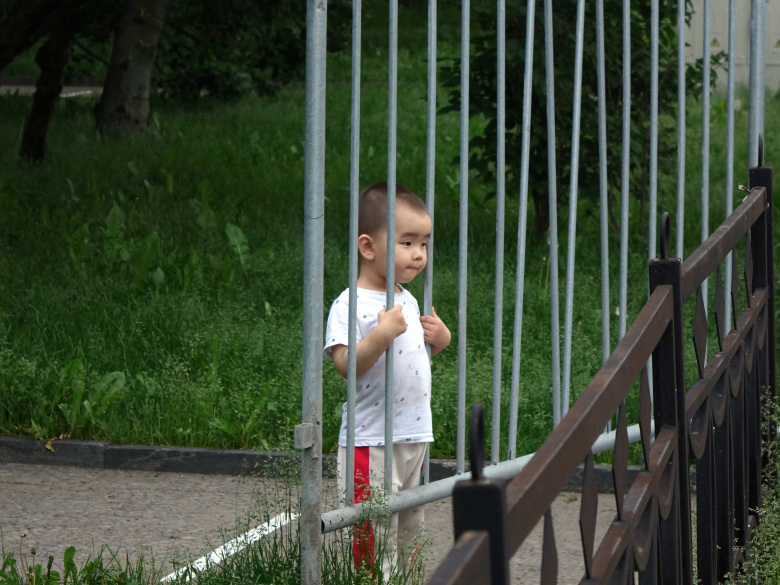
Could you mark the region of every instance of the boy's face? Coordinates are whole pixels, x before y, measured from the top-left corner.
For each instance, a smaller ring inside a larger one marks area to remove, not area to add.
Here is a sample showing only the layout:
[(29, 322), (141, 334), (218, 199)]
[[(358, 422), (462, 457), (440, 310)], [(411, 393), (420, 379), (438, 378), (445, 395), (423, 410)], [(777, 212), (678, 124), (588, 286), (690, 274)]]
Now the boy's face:
[[(411, 282), (425, 267), (427, 263), (427, 251), (432, 225), (431, 219), (428, 213), (415, 210), (406, 204), (401, 204), (396, 207), (395, 268), (395, 282), (404, 283)], [(373, 238), (374, 258), (369, 267), (364, 265), (363, 269), (373, 270), (381, 280), (385, 279), (387, 256), (387, 243), (386, 230), (382, 229)]]

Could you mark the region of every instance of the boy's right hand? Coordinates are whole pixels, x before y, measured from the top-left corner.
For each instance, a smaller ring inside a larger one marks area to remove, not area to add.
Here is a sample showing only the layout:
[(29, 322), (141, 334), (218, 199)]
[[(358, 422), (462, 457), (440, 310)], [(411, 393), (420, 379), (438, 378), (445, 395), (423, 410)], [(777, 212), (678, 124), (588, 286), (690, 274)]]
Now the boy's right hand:
[(388, 311), (383, 308), (378, 314), (378, 321), (377, 328), (380, 328), (394, 339), (407, 331), (407, 324), (403, 315), (401, 305), (397, 305)]
[[(392, 341), (407, 330), (407, 324), (403, 315), (401, 305), (397, 305), (389, 311), (384, 309), (379, 312), (377, 325), (371, 333), (356, 344), (356, 376), (361, 376), (371, 368), (385, 352)], [(332, 351), (334, 365), (341, 376), (346, 379), (348, 374), (348, 348), (344, 345), (336, 345)]]

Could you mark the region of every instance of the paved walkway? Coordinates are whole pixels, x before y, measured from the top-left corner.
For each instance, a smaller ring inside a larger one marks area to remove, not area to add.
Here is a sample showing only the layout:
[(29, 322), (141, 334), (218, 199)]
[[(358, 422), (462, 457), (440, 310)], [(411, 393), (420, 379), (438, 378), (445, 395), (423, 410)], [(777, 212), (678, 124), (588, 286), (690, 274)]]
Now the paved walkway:
[[(0, 94), (34, 95), (35, 91), (35, 86), (37, 79), (34, 77), (4, 77), (0, 76)], [(65, 98), (72, 97), (96, 95), (102, 94), (102, 86), (95, 82), (87, 84), (65, 85), (59, 96)]]
[[(7, 463), (0, 465), (0, 523), (4, 548), (19, 552), (20, 534), (26, 533), (22, 550), (27, 556), (32, 545), (36, 548), (38, 563), (54, 554), (56, 567), (61, 569), (63, 552), (69, 546), (75, 546), (77, 566), (106, 544), (122, 560), (128, 553), (131, 559), (141, 554), (163, 564), (166, 574), (175, 562), (186, 563), (207, 553), (236, 535), (237, 527), (260, 524), (263, 520), (251, 520), (251, 516), (265, 509), (273, 515), (284, 510), (287, 501), (285, 484), (277, 480), (231, 476), (92, 469)], [(580, 581), (583, 569), (578, 523), (579, 513), (579, 494), (563, 493), (554, 501), (553, 512), (559, 556), (559, 580), (563, 583)], [(426, 528), (432, 540), (428, 553), (427, 567), (434, 568), (452, 545), (451, 501), (447, 499), (426, 506)], [(541, 555), (541, 530), (539, 525), (512, 561), (512, 584), (538, 583)], [(614, 496), (602, 493), (599, 497), (597, 541), (614, 517)], [(335, 490), (331, 484), (327, 489), (332, 502)]]

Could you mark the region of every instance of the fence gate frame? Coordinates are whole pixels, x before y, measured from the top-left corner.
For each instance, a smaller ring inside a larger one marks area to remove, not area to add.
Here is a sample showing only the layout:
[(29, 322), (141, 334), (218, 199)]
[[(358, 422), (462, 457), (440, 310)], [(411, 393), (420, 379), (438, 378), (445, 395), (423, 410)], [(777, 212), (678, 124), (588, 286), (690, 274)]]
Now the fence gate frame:
[[(526, 467), (507, 483), (487, 480), (478, 474), (457, 484), (453, 496), (456, 543), (429, 580), (429, 585), (452, 585), (479, 582), (508, 585), (508, 560), (544, 515), (541, 585), (557, 584), (557, 552), (550, 506), (581, 462), (585, 461), (580, 520), (585, 575), (580, 583), (634, 584), (634, 570), (639, 572), (640, 583), (694, 585), (696, 576), (705, 585), (715, 584), (744, 560), (761, 503), (762, 474), (770, 470), (762, 449), (764, 443), (777, 441), (774, 419), (767, 407), (776, 403), (772, 168), (761, 166), (750, 169), (751, 191), (740, 206), (688, 259), (669, 258), (669, 215), (665, 213), (661, 223), (661, 258), (649, 262), (650, 298), (605, 364)], [(594, 545), (597, 496), (590, 446), (616, 408), (619, 412), (612, 470), (618, 513), (596, 551)], [(702, 283), (713, 274), (716, 280), (716, 299), (723, 299), (725, 292), (720, 266), (730, 255), (733, 279), (728, 285), (736, 319), (728, 335), (721, 334), (722, 304), (715, 309), (719, 349), (706, 361), (707, 320), (702, 297)], [(630, 486), (626, 485), (628, 450), (625, 398), (637, 377), (640, 381), (640, 421), (644, 467)], [(692, 333), (699, 378), (685, 391), (683, 303), (695, 294), (696, 305)], [(698, 575), (693, 574), (690, 459), (696, 459), (697, 546)], [(485, 438), (478, 431), (481, 412), (472, 419), (472, 436), (481, 438), (472, 444), (472, 464), (479, 469)], [(745, 238), (744, 285), (739, 284), (735, 247)], [(652, 353), (654, 399), (651, 404), (646, 362)], [(655, 440), (651, 442), (651, 408), (654, 412)], [(502, 492), (500, 497), (485, 498), (490, 490)], [(746, 297), (746, 306), (740, 311), (740, 294)]]
[[(563, 368), (561, 373), (555, 168), (550, 168), (551, 339), (554, 431), (536, 454), (517, 457), (515, 442), (522, 314), (531, 100), (524, 100), (515, 320), (508, 451), (508, 461), (498, 462), (498, 428), (495, 424), (490, 466), (469, 481), (456, 484), (465, 474), (465, 293), (459, 295), (457, 478), (430, 483), (419, 488), (386, 497), (386, 511), (394, 512), (456, 493), (461, 510), (470, 490), (505, 508), (512, 525), (545, 509), (545, 556), (542, 566), (542, 583), (555, 583), (554, 534), (547, 498), (560, 489), (583, 458), (591, 471), (593, 453), (614, 448), (616, 462), (613, 466), (620, 519), (631, 531), (611, 527), (607, 537), (626, 554), (616, 557), (593, 551), (592, 472), (585, 472), (589, 509), (583, 511), (586, 583), (608, 573), (621, 582), (633, 582), (632, 562), (643, 566), (643, 582), (692, 583), (689, 455), (698, 459), (697, 492), (713, 496), (697, 498), (699, 542), (712, 541), (702, 583), (713, 583), (739, 559), (733, 551), (735, 522), (743, 545), (756, 519), (748, 513), (760, 504), (761, 473), (768, 461), (759, 459), (761, 442), (774, 439), (774, 428), (762, 433), (751, 416), (762, 414), (761, 403), (744, 397), (759, 387), (766, 402), (775, 398), (774, 266), (771, 168), (763, 166), (764, 86), (766, 0), (751, 0), (750, 99), (748, 138), (749, 197), (732, 213), (734, 105), (734, 71), (729, 63), (728, 88), (726, 220), (709, 238), (709, 92), (703, 98), (702, 185), (702, 246), (683, 261), (670, 257), (669, 216), (661, 221), (661, 259), (655, 259), (657, 191), (659, 0), (650, 1), (651, 53), (649, 236), (650, 299), (627, 330), (626, 287), (628, 232), (630, 105), (631, 99), (630, 0), (623, 0), (623, 116), (619, 325), (619, 343), (610, 353), (605, 216), (602, 208), (602, 368), (588, 388), (593, 402), (578, 401), (569, 409), (574, 238), (576, 229), (577, 173), (572, 172), (566, 281)], [(302, 450), (301, 547), (301, 582), (305, 585), (322, 583), (322, 533), (352, 525), (362, 512), (361, 504), (322, 513), (322, 422), (326, 52), (327, 0), (307, 0), (304, 222), (302, 424), (295, 427), (295, 448)], [(507, 531), (501, 522), (486, 526), (456, 518), (457, 545), (434, 575), (434, 583), (467, 583), (470, 569), (483, 581), (491, 557), (494, 583), (505, 583), (509, 572), (499, 566), (527, 535), (526, 529)], [(497, 87), (498, 156), (496, 288), (503, 290), (505, 65), (505, 0), (497, 0)], [(428, 111), (426, 197), (432, 219), (434, 212), (437, 0), (428, 0)], [(678, 198), (676, 214), (677, 255), (681, 257), (685, 185), (685, 26), (678, 26)], [(353, 24), (351, 209), (356, 209), (359, 164), (361, 0), (353, 0)], [(389, 0), (390, 28), (388, 115), (388, 184), (394, 193), (396, 155), (398, 0)], [(468, 100), (466, 91), (461, 119), (459, 286), (465, 292), (467, 256), (468, 180)], [(700, 380), (684, 392), (682, 302), (694, 293), (698, 296), (693, 336)], [(604, 48), (603, 0), (596, 0), (599, 97), (600, 190), (603, 203), (606, 186), (606, 134), (603, 108)], [(578, 169), (584, 1), (578, 0), (571, 169)], [(554, 82), (552, 75), (552, 0), (544, 0), (545, 40), (549, 150), (555, 159)], [(502, 299), (497, 294), (494, 330), (493, 420), (500, 416)], [(705, 365), (707, 278), (716, 274), (715, 313), (719, 349)], [(461, 0), (461, 88), (468, 89), (470, 1)], [(630, 489), (624, 485), (629, 440), (642, 442), (645, 469)], [(640, 424), (627, 429), (622, 396), (636, 379), (641, 379)], [(738, 314), (738, 278), (735, 245), (748, 233), (745, 282), (748, 307)], [(537, 0), (528, 0), (524, 94), (529, 96), (533, 72), (533, 20)], [(350, 358), (348, 385), (348, 441), (354, 441), (354, 360)], [(433, 233), (429, 267), (425, 274), (424, 314), (431, 314)], [(729, 0), (729, 55), (734, 55), (733, 43), (736, 0)], [(481, 451), (476, 443), (472, 445), (472, 469), (481, 470)], [(726, 285), (734, 299), (728, 303), (717, 265), (724, 260)], [(356, 255), (350, 251), (350, 290), (356, 286)], [(600, 437), (617, 409), (617, 431)], [(727, 483), (725, 504), (710, 487)], [(720, 457), (734, 464), (736, 479), (725, 472)], [(684, 22), (686, 0), (678, 0), (678, 23)], [(710, 0), (704, 0), (705, 30), (709, 30)], [(725, 525), (717, 511), (731, 509)], [(709, 67), (703, 67), (703, 84), (709, 85)], [(351, 211), (350, 238), (358, 228)], [(577, 449), (562, 448), (578, 436)], [(394, 209), (394, 194), (388, 195), (388, 210)], [(477, 419), (471, 437), (481, 436)], [(395, 219), (388, 213), (388, 234)], [(710, 55), (706, 34), (704, 56)], [(547, 457), (558, 457), (553, 467)]]

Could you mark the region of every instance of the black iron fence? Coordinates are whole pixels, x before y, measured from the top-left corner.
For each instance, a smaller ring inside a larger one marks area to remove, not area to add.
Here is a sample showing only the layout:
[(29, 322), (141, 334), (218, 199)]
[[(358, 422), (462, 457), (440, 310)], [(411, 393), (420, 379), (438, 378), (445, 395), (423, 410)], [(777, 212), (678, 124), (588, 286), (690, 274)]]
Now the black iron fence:
[[(650, 297), (618, 346), (529, 464), (511, 480), (493, 481), (483, 478), (484, 428), (481, 410), (472, 415), (471, 446), (473, 478), (457, 484), (453, 495), (456, 544), (431, 577), (430, 584), (509, 583), (509, 559), (544, 515), (541, 584), (557, 583), (558, 563), (550, 505), (583, 460), (585, 467), (580, 519), (583, 556), (583, 583), (634, 583), (637, 571), (640, 583), (693, 584), (697, 577), (703, 585), (715, 583), (742, 561), (750, 542), (750, 533), (760, 520), (762, 472), (768, 463), (762, 455), (762, 443), (775, 440), (776, 428), (767, 420), (768, 404), (776, 404), (775, 332), (772, 169), (763, 165), (763, 155), (759, 153), (759, 166), (750, 169), (750, 193), (724, 223), (685, 261), (669, 257), (669, 216), (664, 214), (661, 229), (661, 258), (649, 262)], [(617, 409), (619, 419), (612, 466), (617, 513), (596, 550), (594, 546), (597, 499), (592, 455), (589, 449)], [(626, 481), (629, 449), (624, 400), (638, 378), (640, 382), (639, 420), (644, 467), (630, 486)], [(697, 370), (696, 381), (686, 389), (683, 303), (694, 295), (695, 305), (691, 334)], [(717, 347), (707, 362), (708, 323), (701, 283), (715, 276), (714, 310)], [(730, 294), (734, 323), (725, 333), (724, 294)], [(693, 535), (691, 464), (695, 464), (696, 540)], [(731, 281), (724, 284), (720, 267), (725, 262), (731, 263)], [(743, 271), (738, 270), (738, 246), (744, 238)], [(646, 364), (652, 355), (652, 399)], [(651, 438), (651, 415), (655, 422), (655, 438)]]

